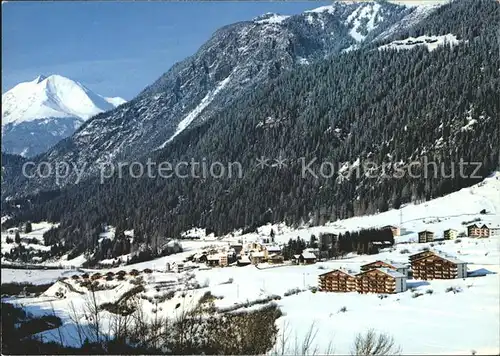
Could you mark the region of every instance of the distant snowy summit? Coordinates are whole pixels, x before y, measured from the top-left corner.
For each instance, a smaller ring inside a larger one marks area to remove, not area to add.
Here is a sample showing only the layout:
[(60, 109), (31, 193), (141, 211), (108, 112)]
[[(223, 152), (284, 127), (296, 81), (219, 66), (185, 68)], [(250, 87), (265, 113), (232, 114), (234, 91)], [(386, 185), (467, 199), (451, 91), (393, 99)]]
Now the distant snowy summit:
[(42, 75), (32, 81), (20, 83), (13, 88), (2, 95), (2, 126), (12, 123), (18, 124), (20, 123), (45, 118), (74, 117), (85, 120), (99, 113), (112, 109), (126, 101), (121, 98), (107, 98), (95, 93), (84, 86), (80, 83), (59, 75), (52, 75), (47, 77)]
[(95, 115), (113, 109), (127, 101), (119, 97), (109, 98), (95, 93), (78, 82), (59, 75), (45, 76), (41, 75), (32, 81), (20, 83), (2, 95), (2, 151), (22, 155), (26, 157), (33, 156), (45, 151), (59, 141), (69, 136), (85, 121)]

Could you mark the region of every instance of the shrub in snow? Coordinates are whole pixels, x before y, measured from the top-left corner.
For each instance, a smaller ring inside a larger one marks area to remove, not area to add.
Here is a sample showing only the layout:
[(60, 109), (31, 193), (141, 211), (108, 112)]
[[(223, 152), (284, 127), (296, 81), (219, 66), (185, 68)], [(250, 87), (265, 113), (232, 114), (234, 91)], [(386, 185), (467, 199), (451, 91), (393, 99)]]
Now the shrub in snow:
[(290, 289), (284, 293), (285, 298), (287, 296), (288, 296), (292, 295), (297, 294), (303, 291), (299, 288), (294, 288)]
[(433, 294), (433, 290), (432, 289), (428, 289), (427, 291), (426, 289), (426, 294), (430, 294), (429, 295)]
[(407, 249), (403, 249), (401, 250), (400, 251), (401, 254), (407, 254), (411, 252)]
[(412, 294), (412, 298), (417, 298), (423, 295), (423, 293), (416, 292)]
[(401, 353), (401, 348), (395, 344), (393, 337), (387, 334), (377, 334), (373, 329), (369, 329), (365, 334), (357, 334), (351, 351), (351, 355), (395, 355)]
[(209, 303), (217, 299), (210, 291), (206, 291), (203, 296), (199, 299), (199, 304)]
[(387, 295), (383, 294), (379, 294), (378, 297), (378, 298), (382, 300), (383, 299), (387, 298)]
[(310, 291), (313, 293), (316, 293), (318, 289), (316, 288), (318, 287), (310, 287)]
[(221, 285), (228, 284), (232, 284), (233, 282), (233, 278), (229, 278), (227, 281), (220, 283)]
[(326, 267), (321, 265), (317, 267), (319, 268), (318, 269), (322, 270), (326, 269)]
[(456, 244), (461, 243), (461, 239), (456, 239), (455, 242)]
[(339, 314), (340, 312), (345, 313), (347, 310), (346, 306), (343, 306), (343, 307), (339, 309)]
[(449, 292), (453, 292), (455, 294), (460, 292), (463, 290), (459, 287), (451, 287), (453, 286), (446, 288), (446, 290), (444, 290), (448, 293)]

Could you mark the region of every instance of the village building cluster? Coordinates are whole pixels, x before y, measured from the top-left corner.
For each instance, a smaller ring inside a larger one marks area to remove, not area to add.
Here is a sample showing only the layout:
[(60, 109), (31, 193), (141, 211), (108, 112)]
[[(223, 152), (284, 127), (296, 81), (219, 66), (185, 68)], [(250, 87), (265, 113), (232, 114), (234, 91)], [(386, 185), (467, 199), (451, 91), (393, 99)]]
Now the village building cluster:
[[(475, 225), (477, 224), (467, 225), (467, 236), (473, 238), (487, 238), (491, 236), (495, 236), (500, 235), (500, 228), (496, 228), (488, 227), (485, 223), (481, 226)], [(434, 232), (426, 230), (418, 232), (418, 243), (425, 243), (434, 242), (435, 238)], [(443, 232), (443, 240), (454, 240), (458, 238), (459, 234), (458, 230), (452, 229), (448, 229)]]
[(348, 292), (369, 293), (390, 294), (403, 292), (407, 290), (407, 280), (411, 274), (412, 278), (418, 280), (446, 279), (463, 278), (467, 278), (467, 263), (454, 257), (443, 255), (430, 250), (426, 250), (409, 256), (409, 263), (410, 267), (407, 265), (390, 261), (382, 261), (378, 260), (361, 266), (359, 273), (345, 269), (337, 269), (319, 275), (319, 290), (327, 292)]
[[(226, 246), (210, 247), (189, 257), (187, 260), (197, 263), (203, 263), (210, 267), (225, 267), (230, 265), (243, 266), (252, 264), (257, 265), (262, 263), (275, 264), (283, 264), (285, 259), (283, 255), (283, 248), (271, 239), (262, 237), (261, 239), (244, 244), (240, 242), (229, 244)], [(294, 264), (311, 264), (316, 263), (319, 255), (319, 250), (312, 248), (305, 248), (301, 254), (294, 255), (290, 261)]]

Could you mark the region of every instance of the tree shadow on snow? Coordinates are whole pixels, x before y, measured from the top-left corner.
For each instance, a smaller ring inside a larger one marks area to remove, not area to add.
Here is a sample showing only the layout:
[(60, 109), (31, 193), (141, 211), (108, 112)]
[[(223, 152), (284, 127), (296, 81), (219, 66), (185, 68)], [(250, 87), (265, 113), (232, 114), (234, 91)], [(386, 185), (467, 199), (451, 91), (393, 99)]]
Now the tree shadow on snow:
[(407, 281), (407, 287), (408, 289), (413, 288), (418, 288), (418, 287), (430, 285), (430, 283), (426, 281)]
[(469, 277), (480, 277), (485, 276), (489, 274), (496, 274), (496, 272), (491, 271), (484, 268), (481, 268), (476, 270), (468, 272), (467, 275)]

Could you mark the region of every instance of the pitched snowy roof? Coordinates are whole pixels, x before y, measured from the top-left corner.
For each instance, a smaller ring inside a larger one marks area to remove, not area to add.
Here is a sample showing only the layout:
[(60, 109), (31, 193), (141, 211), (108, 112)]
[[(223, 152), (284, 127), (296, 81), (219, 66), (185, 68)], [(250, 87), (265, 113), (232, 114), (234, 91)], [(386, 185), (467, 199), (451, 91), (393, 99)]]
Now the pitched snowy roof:
[(371, 265), (372, 264), (376, 264), (374, 263), (380, 262), (393, 266), (393, 267), (398, 269), (401, 268), (406, 268), (406, 264), (405, 266), (404, 264), (391, 261), (386, 261), (378, 260), (373, 262), (372, 262), (362, 265), (362, 267)]
[(438, 256), (451, 262), (457, 264), (465, 264), (466, 262), (459, 259), (453, 256), (443, 255), (438, 255)]
[(277, 245), (266, 245), (265, 247), (268, 252), (281, 252), (281, 248)]
[(337, 268), (339, 269), (335, 269), (328, 272), (323, 273), (318, 276), (321, 276), (326, 275), (335, 272), (340, 272), (350, 276), (353, 276), (354, 278), (355, 273), (353, 271), (344, 269), (342, 268)]
[(301, 254), (304, 259), (314, 259), (317, 257), (314, 254), (308, 251), (305, 251)]
[(395, 278), (407, 277), (405, 275), (401, 273), (391, 269), (387, 268), (379, 268), (376, 270), (378, 270)]

